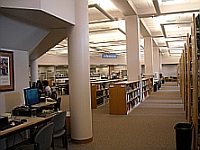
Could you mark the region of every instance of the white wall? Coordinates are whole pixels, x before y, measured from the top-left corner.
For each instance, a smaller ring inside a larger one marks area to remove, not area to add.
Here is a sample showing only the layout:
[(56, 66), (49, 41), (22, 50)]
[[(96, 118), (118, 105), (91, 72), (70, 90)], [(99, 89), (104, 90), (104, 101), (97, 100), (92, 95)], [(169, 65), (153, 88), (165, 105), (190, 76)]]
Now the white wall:
[[(68, 56), (61, 56), (45, 54), (45, 55), (42, 56), (37, 59), (38, 63), (38, 65), (68, 65)], [(90, 57), (90, 65), (99, 65), (103, 64), (112, 65), (127, 65), (127, 63), (126, 56), (118, 56), (117, 60), (116, 58), (103, 58), (99, 56), (100, 57)], [(144, 59), (142, 59), (141, 62), (141, 64), (144, 64)]]
[(169, 76), (167, 77), (172, 76), (177, 76), (177, 66), (178, 65), (174, 64), (169, 65), (171, 64), (167, 65), (162, 65), (162, 72), (163, 76)]
[(57, 1), (53, 0), (33, 0), (35, 1), (31, 0), (27, 1), (28, 0), (1, 0), (0, 3), (1, 6), (4, 7), (21, 8), (32, 9), (36, 9), (45, 11), (58, 17), (68, 22), (71, 22), (73, 25), (75, 21), (74, 16), (74, 0), (61, 0)]
[(97, 57), (98, 56), (94, 57), (90, 57), (90, 65), (98, 65), (96, 64), (100, 65), (103, 64), (112, 65), (116, 65), (114, 64), (118, 65), (116, 64), (121, 65), (125, 65), (126, 63), (126, 57), (124, 56), (118, 56), (118, 58), (102, 58), (101, 56)]
[[(46, 55), (44, 55), (37, 59), (39, 65), (68, 65), (68, 56), (61, 56), (45, 54)], [(118, 56), (118, 58), (117, 59), (111, 58), (103, 58), (99, 56), (100, 57), (90, 57), (90, 65), (98, 65), (102, 64), (113, 65), (127, 65), (127, 61), (125, 56)], [(162, 56), (162, 64), (178, 64), (179, 62), (180, 57), (167, 56), (163, 55), (165, 56)], [(144, 60), (142, 57), (141, 61), (141, 65), (144, 65)]]
[(37, 59), (38, 63), (38, 65), (68, 65), (68, 57), (66, 56), (62, 56), (52, 55), (47, 54), (43, 55)]
[(163, 55), (162, 58), (162, 64), (178, 64), (179, 62), (180, 57), (171, 56)]
[(14, 51), (13, 55), (14, 63), (14, 91), (0, 92), (0, 114), (2, 113), (11, 111), (16, 105), (20, 105), (24, 103), (23, 92), (23, 88), (25, 88), (29, 86), (29, 78), (28, 74), (29, 70), (29, 59), (28, 52), (22, 51), (17, 51), (19, 50), (15, 51)]
[(74, 11), (75, 13), (74, 6), (74, 0), (61, 0), (57, 1), (53, 0), (41, 0), (41, 8), (47, 12), (60, 18), (68, 22), (70, 22), (74, 24), (75, 22), (75, 18)]

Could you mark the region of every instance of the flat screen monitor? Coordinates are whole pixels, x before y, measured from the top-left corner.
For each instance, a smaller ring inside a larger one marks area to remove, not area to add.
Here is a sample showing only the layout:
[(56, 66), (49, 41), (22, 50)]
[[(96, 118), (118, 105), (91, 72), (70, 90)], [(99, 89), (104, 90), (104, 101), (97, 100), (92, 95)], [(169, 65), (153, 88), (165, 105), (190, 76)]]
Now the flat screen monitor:
[(28, 106), (36, 104), (40, 102), (39, 99), (39, 95), (38, 88), (27, 88), (25, 89), (24, 90), (24, 95), (25, 101), (25, 105)]

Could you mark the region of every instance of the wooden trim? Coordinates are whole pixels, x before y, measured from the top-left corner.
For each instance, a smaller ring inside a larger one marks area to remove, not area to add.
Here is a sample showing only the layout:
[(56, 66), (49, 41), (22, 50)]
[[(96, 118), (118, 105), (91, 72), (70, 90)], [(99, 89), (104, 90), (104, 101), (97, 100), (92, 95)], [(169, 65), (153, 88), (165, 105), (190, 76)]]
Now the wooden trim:
[(88, 143), (93, 141), (93, 137), (90, 138), (81, 140), (79, 140), (71, 138), (71, 141), (74, 143), (79, 144), (83, 144)]
[(97, 90), (96, 86), (98, 85), (91, 83), (91, 105), (92, 109), (97, 109), (97, 105), (96, 94), (96, 88)]
[[(1, 57), (0, 58), (3, 64), (3, 61), (7, 62), (6, 67), (8, 70), (8, 72), (4, 74), (2, 71), (2, 74), (0, 76), (0, 81), (1, 81), (0, 86), (0, 90), (1, 92), (6, 91), (14, 91), (14, 67), (13, 52), (11, 51), (2, 51), (1, 49), (0, 54)], [(5, 83), (5, 85), (1, 84), (1, 83)], [(2, 67), (1, 69), (3, 69)]]
[(196, 22), (195, 15), (193, 15), (191, 29), (192, 27), (191, 32), (192, 49), (192, 62), (193, 62), (192, 66), (193, 82), (193, 116), (194, 132), (194, 138), (193, 149), (197, 149), (198, 145), (198, 71), (197, 52), (196, 35)]
[(190, 69), (191, 71), (190, 62), (190, 57), (191, 59), (190, 54), (190, 47), (189, 38), (189, 34), (187, 34), (187, 44), (185, 44), (185, 49), (187, 49), (187, 86), (188, 84), (187, 91), (187, 97), (188, 103), (187, 101), (188, 105), (188, 118), (187, 116), (188, 123), (191, 123), (192, 119), (191, 121), (191, 84)]

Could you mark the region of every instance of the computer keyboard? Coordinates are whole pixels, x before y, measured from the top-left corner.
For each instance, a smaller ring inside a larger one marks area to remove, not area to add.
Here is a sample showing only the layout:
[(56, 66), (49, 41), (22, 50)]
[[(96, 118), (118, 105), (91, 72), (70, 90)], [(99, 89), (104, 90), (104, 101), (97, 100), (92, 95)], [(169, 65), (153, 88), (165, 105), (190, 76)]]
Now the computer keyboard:
[(52, 110), (43, 110), (43, 112), (41, 112), (37, 113), (37, 117), (46, 117), (51, 116), (57, 113), (58, 112), (56, 112)]
[(13, 121), (9, 121), (7, 125), (4, 125), (0, 127), (0, 131), (1, 131), (11, 128), (15, 126), (17, 126), (21, 124), (23, 124), (19, 121), (11, 120)]
[(57, 102), (55, 100), (51, 98), (47, 98), (47, 102)]

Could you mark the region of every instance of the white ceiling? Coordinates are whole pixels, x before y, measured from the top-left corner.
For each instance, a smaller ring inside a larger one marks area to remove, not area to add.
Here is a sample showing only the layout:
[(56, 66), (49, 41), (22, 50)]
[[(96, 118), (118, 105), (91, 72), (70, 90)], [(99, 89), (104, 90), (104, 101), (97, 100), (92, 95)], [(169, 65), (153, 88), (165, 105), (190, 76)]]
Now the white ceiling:
[[(159, 48), (163, 55), (179, 56), (183, 49), (186, 38), (187, 33), (191, 34), (190, 33), (191, 28), (190, 25), (192, 18), (192, 16), (195, 12), (196, 16), (199, 12), (200, 6), (200, 0), (88, 0), (89, 31), (89, 49), (91, 56), (98, 56), (104, 53), (115, 53), (119, 55), (126, 55), (126, 33), (124, 16), (137, 14), (140, 18), (141, 28), (141, 39), (147, 36), (151, 36), (155, 42), (154, 46)], [(67, 54), (67, 40), (64, 40), (48, 52), (52, 54)], [(142, 41), (141, 43), (141, 52), (144, 51)]]

